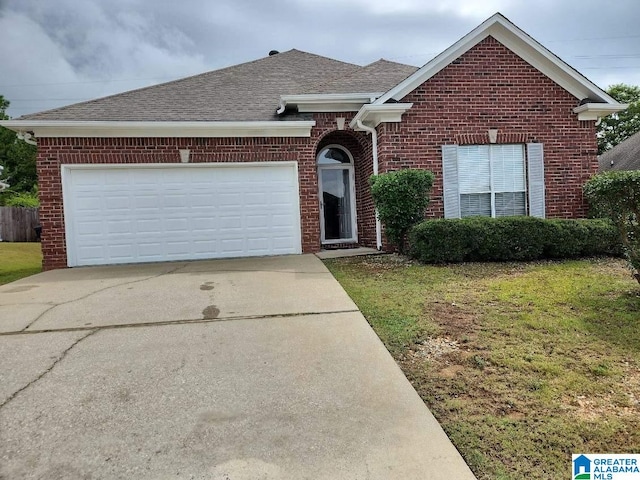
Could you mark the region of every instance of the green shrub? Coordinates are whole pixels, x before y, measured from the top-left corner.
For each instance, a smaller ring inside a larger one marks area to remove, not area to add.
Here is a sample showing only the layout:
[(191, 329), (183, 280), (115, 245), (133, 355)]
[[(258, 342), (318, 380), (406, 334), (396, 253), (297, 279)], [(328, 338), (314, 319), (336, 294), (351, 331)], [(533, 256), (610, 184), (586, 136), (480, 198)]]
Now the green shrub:
[(595, 213), (610, 219), (616, 227), (624, 249), (624, 253), (630, 265), (634, 271), (634, 276), (640, 284), (640, 171), (610, 171), (592, 177), (584, 186), (584, 193), (594, 209)]
[(14, 193), (4, 199), (4, 205), (14, 207), (22, 207), (35, 208), (39, 207), (38, 193), (24, 192), (19, 193)]
[(375, 206), (378, 212), (378, 216), (385, 229), (385, 233), (389, 241), (403, 251), (407, 233), (412, 226), (424, 219), (425, 212), (430, 200), (429, 195), (435, 176), (429, 171), (414, 169), (405, 169), (370, 177), (371, 192)]
[(612, 224), (605, 220), (547, 220), (530, 217), (507, 217), (501, 218), (472, 217), (461, 219), (447, 219), (427, 220), (415, 226), (409, 234), (410, 255), (423, 263), (453, 263), (469, 261), (523, 261), (547, 258), (571, 258), (598, 255), (620, 255), (621, 247), (616, 231)]

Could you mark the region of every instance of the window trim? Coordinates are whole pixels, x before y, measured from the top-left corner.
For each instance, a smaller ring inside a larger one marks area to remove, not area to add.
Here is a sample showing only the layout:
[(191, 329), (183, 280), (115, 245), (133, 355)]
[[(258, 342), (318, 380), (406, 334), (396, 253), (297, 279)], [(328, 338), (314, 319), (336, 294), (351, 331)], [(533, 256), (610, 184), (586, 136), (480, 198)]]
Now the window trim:
[[(528, 216), (529, 212), (527, 198), (528, 189), (527, 186), (527, 166), (525, 145), (518, 143), (510, 143), (508, 144), (489, 144), (461, 145), (457, 146), (458, 152), (466, 147), (487, 146), (489, 169), (489, 191), (459, 192), (460, 218), (464, 218), (461, 211), (462, 201), (462, 195), (473, 194), (490, 194), (491, 218), (497, 218), (496, 209), (496, 193), (520, 193), (524, 194), (524, 216)], [(522, 170), (524, 190), (505, 190), (497, 191), (495, 183), (495, 173), (494, 169), (495, 161), (495, 147), (502, 147), (507, 145), (520, 147), (522, 155)], [(458, 184), (460, 184), (460, 168), (458, 168)], [(459, 154), (458, 159), (459, 162)]]
[[(546, 215), (546, 192), (544, 150), (543, 143), (535, 142), (528, 143), (495, 144), (499, 145), (518, 145), (523, 147), (524, 161), (524, 189), (513, 192), (524, 192), (525, 215), (544, 219)], [(443, 190), (442, 195), (444, 218), (461, 218), (461, 202), (460, 185), (459, 148), (466, 145), (446, 144), (441, 147), (442, 161)], [(493, 208), (491, 216), (495, 215), (495, 194), (508, 192), (498, 192), (494, 191), (491, 199)], [(492, 171), (492, 189), (495, 189), (495, 184)], [(475, 144), (479, 146), (491, 144), (483, 144)]]

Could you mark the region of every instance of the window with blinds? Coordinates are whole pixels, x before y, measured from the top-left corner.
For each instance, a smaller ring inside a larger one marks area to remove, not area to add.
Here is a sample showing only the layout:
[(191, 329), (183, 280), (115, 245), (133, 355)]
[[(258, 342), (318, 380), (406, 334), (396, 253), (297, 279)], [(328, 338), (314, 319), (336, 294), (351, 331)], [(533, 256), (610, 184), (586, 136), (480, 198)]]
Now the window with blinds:
[(485, 216), (498, 217), (520, 215), (526, 215), (526, 193), (525, 154), (524, 145), (517, 144), (499, 145), (478, 145), (458, 146), (457, 157), (457, 166), (460, 217), (479, 216)]

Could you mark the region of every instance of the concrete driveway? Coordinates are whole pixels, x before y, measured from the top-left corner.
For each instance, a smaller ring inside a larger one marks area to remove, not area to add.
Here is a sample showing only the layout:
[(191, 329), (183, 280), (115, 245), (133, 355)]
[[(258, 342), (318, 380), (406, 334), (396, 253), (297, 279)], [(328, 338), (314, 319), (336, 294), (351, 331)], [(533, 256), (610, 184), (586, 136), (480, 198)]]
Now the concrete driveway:
[(349, 297), (315, 256), (295, 256), (88, 268), (47, 272), (0, 287), (0, 479), (36, 478), (49, 479), (315, 479), (474, 479), (471, 472)]

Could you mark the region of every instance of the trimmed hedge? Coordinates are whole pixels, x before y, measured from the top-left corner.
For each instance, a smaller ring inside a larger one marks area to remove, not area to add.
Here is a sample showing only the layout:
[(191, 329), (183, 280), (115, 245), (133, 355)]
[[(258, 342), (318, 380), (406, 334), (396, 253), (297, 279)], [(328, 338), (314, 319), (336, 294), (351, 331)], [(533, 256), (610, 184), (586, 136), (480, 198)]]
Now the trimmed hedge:
[(540, 259), (555, 259), (602, 255), (621, 256), (622, 250), (617, 231), (610, 221), (599, 219), (572, 220), (556, 219), (542, 219), (530, 217), (506, 217), (502, 218), (470, 217), (461, 219), (448, 219), (426, 220), (413, 227), (409, 235), (410, 248), (408, 255), (424, 263), (453, 263), (475, 261), (524, 261)]

